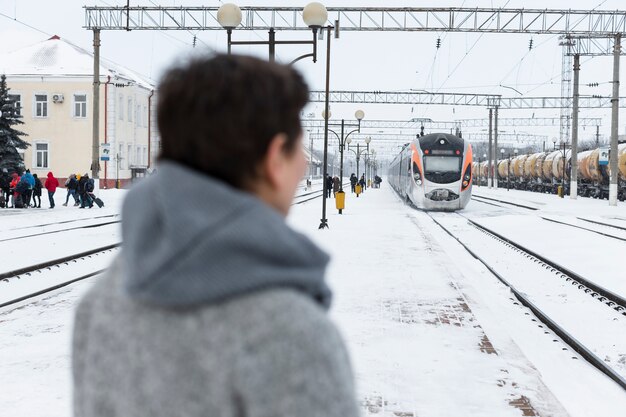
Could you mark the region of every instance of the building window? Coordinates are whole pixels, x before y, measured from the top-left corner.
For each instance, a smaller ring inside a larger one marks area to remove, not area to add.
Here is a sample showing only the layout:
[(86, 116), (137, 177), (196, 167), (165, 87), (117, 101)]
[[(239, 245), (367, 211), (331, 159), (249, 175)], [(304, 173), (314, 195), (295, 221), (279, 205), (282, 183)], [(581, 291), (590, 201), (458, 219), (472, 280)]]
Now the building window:
[(141, 148), (142, 147), (138, 146), (136, 148), (136, 164), (139, 165), (143, 165), (142, 157)]
[(131, 156), (132, 156), (132, 145), (128, 144), (130, 145), (127, 145), (127, 160), (128, 168), (130, 168), (133, 163)]
[(136, 114), (135, 112), (136, 120), (136, 125), (137, 127), (141, 127), (141, 123), (142, 119), (141, 114), (141, 107), (138, 103), (136, 106)]
[(48, 168), (48, 157), (49, 159), (48, 151), (49, 153), (48, 147), (48, 143), (35, 143), (35, 168)]
[(21, 116), (21, 95), (9, 94), (8, 99), (13, 102), (13, 105), (15, 110), (14, 112), (15, 116)]
[(74, 102), (74, 112), (73, 116), (77, 118), (87, 118), (87, 94), (73, 94)]
[(48, 98), (47, 94), (35, 94), (35, 117), (44, 118), (48, 117)]
[(145, 106), (143, 106), (143, 125), (144, 127), (148, 127), (147, 124), (147, 107)]
[(119, 120), (123, 120), (124, 103), (124, 99), (123, 95), (120, 94), (119, 96), (118, 105), (118, 109), (119, 117), (118, 115)]
[(133, 105), (132, 98), (129, 97), (128, 99), (127, 116), (127, 120), (131, 123), (133, 119), (132, 115), (133, 111)]

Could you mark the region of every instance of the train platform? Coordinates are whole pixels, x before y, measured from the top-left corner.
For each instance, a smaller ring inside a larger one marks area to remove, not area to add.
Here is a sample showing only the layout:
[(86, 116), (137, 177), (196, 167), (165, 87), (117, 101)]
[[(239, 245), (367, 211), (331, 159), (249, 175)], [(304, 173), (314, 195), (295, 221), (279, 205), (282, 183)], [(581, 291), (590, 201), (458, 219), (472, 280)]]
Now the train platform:
[[(334, 201), (329, 199), (328, 230), (318, 231), (320, 204), (294, 207), (288, 220), (293, 226), (308, 235), (333, 256), (327, 277), (336, 294), (332, 315), (338, 321), (352, 353), (359, 391), (366, 415), (395, 416), (570, 416), (621, 415), (626, 405), (626, 393), (611, 380), (589, 365), (548, 329), (535, 319), (490, 272), (436, 225), (430, 215), (405, 205), (387, 184), (378, 189), (369, 189), (359, 198), (347, 193), (346, 208), (341, 216), (333, 209)], [(497, 217), (511, 215), (511, 210), (491, 206), (472, 201), (464, 212), (469, 215)], [(498, 190), (481, 190), (486, 197), (498, 198)], [(453, 218), (456, 213), (436, 213), (436, 217)], [(518, 200), (537, 197), (520, 193)]]
[[(606, 201), (583, 199), (570, 203), (555, 196), (474, 187), (476, 196), (462, 213), (424, 213), (405, 204), (384, 181), (380, 189), (369, 188), (358, 198), (346, 188), (346, 208), (340, 216), (331, 197), (327, 202), (328, 229), (320, 230), (321, 198), (314, 198), (319, 186), (314, 180), (313, 189), (302, 186), (287, 221), (294, 228), (307, 235), (332, 256), (326, 276), (335, 295), (330, 314), (338, 324), (351, 354), (363, 416), (387, 417), (461, 416), (621, 416), (626, 408), (626, 392), (538, 320), (488, 269), (437, 224), (441, 223), (488, 260), (495, 271), (506, 275), (541, 308), (570, 327), (572, 334), (590, 345), (603, 360), (626, 374), (624, 316), (596, 300), (588, 301), (584, 292), (569, 284), (561, 284), (531, 267), (501, 249), (498, 242), (466, 226), (469, 218), (519, 241), (528, 241), (549, 257), (563, 256), (563, 252), (556, 253), (540, 231), (549, 228), (548, 234), (564, 235), (561, 241), (585, 242), (618, 252), (624, 250), (619, 229), (604, 231), (603, 235), (545, 220), (572, 221), (580, 217), (620, 226), (624, 206), (609, 209)], [(67, 416), (71, 414), (70, 345), (73, 312), (79, 298), (99, 279), (97, 275), (0, 311), (0, 369), (0, 408), (8, 415)], [(38, 244), (28, 238), (0, 242), (0, 248), (12, 254), (10, 268), (23, 268), (31, 258), (25, 255), (39, 244), (54, 248), (54, 242), (73, 241), (70, 247), (86, 249), (106, 235), (110, 244), (119, 240), (119, 224), (103, 224), (116, 220), (125, 190), (101, 191), (108, 209), (96, 212), (113, 217), (101, 219), (75, 218), (94, 211), (76, 209), (0, 211), (5, 221), (0, 229), (7, 239), (39, 229), (47, 234), (37, 238)], [(602, 285), (624, 295), (623, 279), (611, 279), (619, 265), (612, 251), (602, 259)], [(581, 257), (570, 244), (570, 256), (558, 259), (582, 274), (594, 276), (587, 262), (573, 262)], [(85, 271), (102, 267), (102, 257), (97, 262), (81, 261), (75, 267)], [(76, 230), (55, 233), (61, 223)], [(19, 285), (35, 285), (23, 275)], [(572, 315), (568, 300), (582, 316)], [(599, 316), (604, 320), (598, 324), (588, 324)], [(59, 279), (48, 272), (42, 278)], [(558, 309), (548, 303), (558, 300)], [(52, 218), (42, 223), (43, 214)], [(43, 261), (41, 250), (36, 261)], [(543, 293), (545, 300), (532, 291)]]

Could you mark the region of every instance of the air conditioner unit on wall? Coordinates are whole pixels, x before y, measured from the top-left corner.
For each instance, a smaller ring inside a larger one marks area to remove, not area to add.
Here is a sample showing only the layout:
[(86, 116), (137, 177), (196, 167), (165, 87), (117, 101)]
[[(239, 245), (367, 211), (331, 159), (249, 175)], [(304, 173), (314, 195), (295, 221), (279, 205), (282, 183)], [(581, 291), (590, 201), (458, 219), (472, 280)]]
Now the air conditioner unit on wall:
[(64, 97), (63, 94), (57, 93), (52, 95), (52, 101), (55, 103), (61, 103), (64, 101)]

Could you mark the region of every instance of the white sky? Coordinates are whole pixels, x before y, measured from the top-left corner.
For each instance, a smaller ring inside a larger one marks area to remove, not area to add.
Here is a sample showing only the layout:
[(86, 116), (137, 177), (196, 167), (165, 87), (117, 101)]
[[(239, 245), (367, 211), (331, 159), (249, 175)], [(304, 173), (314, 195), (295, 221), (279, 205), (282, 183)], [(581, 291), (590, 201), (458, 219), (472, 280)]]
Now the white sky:
[[(353, 32), (343, 31), (339, 40), (333, 40), (331, 63), (331, 90), (376, 90), (387, 91), (417, 89), (446, 92), (493, 93), (505, 96), (519, 96), (515, 91), (498, 86), (504, 85), (517, 89), (525, 96), (560, 96), (560, 79), (562, 55), (556, 35), (533, 35), (534, 49), (528, 50), (530, 35), (415, 32)], [(56, 34), (87, 49), (92, 50), (92, 33), (84, 29), (84, 5), (114, 6), (127, 4), (124, 0), (0, 0), (0, 39), (5, 39), (0, 48), (0, 53), (45, 39), (46, 35), (11, 20), (15, 18), (48, 34)], [(192, 50), (193, 34), (185, 31), (155, 31), (115, 32), (102, 32), (102, 56), (157, 80), (164, 70), (178, 58)], [(626, 9), (623, 0), (563, 1), (512, 0), (486, 1), (439, 1), (435, 2), (382, 0), (336, 1), (324, 1), (325, 6), (480, 7), (578, 9)], [(415, 117), (427, 117), (434, 120), (451, 121), (456, 119), (486, 117), (487, 110), (475, 107), (370, 105), (336, 104), (332, 106), (332, 117), (352, 119), (355, 110), (362, 107), (368, 119), (384, 119), (405, 120)], [(583, 56), (580, 76), (581, 94), (611, 95), (612, 57), (587, 58)], [(309, 60), (297, 62), (297, 68), (304, 73), (312, 89), (324, 89), (325, 44), (321, 43), (319, 51), (320, 59), (316, 65)], [(209, 47), (219, 51), (225, 51), (226, 39), (224, 30), (196, 33), (199, 40), (196, 49)], [(219, 6), (222, 1), (194, 0), (131, 0), (131, 5)], [(608, 136), (610, 132), (610, 109), (582, 109), (579, 117), (602, 117), (601, 135)], [(552, 117), (559, 117), (560, 110), (501, 111), (500, 117)], [(278, 45), (277, 49), (278, 59), (286, 63), (309, 50), (301, 46), (295, 47)], [(241, 2), (240, 6), (305, 6), (308, 2), (266, 0)], [(559, 135), (558, 128), (502, 128), (506, 133), (525, 132), (553, 137)], [(233, 51), (266, 57), (267, 49), (262, 46), (234, 46)], [(238, 31), (233, 35), (235, 40), (267, 39), (267, 34), (262, 32)], [(306, 32), (277, 32), (277, 39), (308, 39)], [(580, 131), (581, 139), (591, 139), (595, 134), (595, 128), (588, 128)], [(620, 111), (620, 135), (626, 132), (626, 112)], [(306, 112), (314, 112), (319, 119), (322, 103), (310, 105)], [(626, 63), (621, 62), (621, 79), (626, 75)], [(443, 41), (439, 51), (434, 45), (439, 36)], [(626, 82), (621, 82), (621, 96), (626, 95)], [(599, 82), (599, 87), (589, 88), (586, 83)]]

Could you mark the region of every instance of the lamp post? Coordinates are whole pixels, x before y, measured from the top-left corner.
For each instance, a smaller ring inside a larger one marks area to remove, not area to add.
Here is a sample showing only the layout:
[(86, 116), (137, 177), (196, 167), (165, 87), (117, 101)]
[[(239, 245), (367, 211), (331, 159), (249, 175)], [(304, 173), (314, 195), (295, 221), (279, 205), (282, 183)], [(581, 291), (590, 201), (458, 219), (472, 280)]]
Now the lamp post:
[(366, 148), (364, 149), (360, 149), (360, 145), (361, 144), (357, 143), (357, 150), (351, 149), (350, 148), (351, 139), (348, 139), (347, 142), (348, 146), (348, 150), (353, 152), (354, 154), (355, 152), (357, 167), (357, 181), (359, 178), (359, 163), (361, 155), (366, 154), (364, 153), (369, 152), (369, 145), (371, 141), (371, 137), (367, 137), (366, 139), (365, 137)]
[[(358, 109), (355, 113), (355, 117), (357, 120), (357, 124), (351, 123), (346, 123), (344, 118), (342, 119), (340, 124), (328, 124), (328, 126), (334, 126), (341, 127), (340, 135), (333, 130), (328, 128), (328, 131), (334, 134), (337, 138), (339, 142), (340, 158), (340, 192), (343, 192), (343, 155), (346, 143), (350, 143), (351, 139), (348, 137), (352, 134), (356, 132), (360, 133), (360, 124), (365, 115), (364, 111)], [(357, 127), (346, 134), (345, 133), (345, 127)], [(324, 110), (322, 113), (322, 117), (326, 120), (326, 114)], [(330, 111), (329, 116), (330, 118)], [(340, 212), (341, 215), (341, 209)]]
[(277, 41), (275, 38), (275, 31), (273, 27), (269, 30), (269, 41), (232, 41), (232, 31), (241, 24), (242, 18), (241, 9), (237, 5), (230, 3), (223, 4), (218, 10), (217, 15), (217, 19), (220, 25), (227, 30), (227, 48), (228, 54), (231, 54), (231, 45), (268, 45), (269, 49), (269, 60), (274, 63), (276, 45), (312, 45), (313, 49), (312, 53), (302, 55), (291, 62), (290, 65), (304, 58), (312, 57), (314, 64), (317, 60), (317, 33), (327, 21), (328, 15), (325, 6), (317, 2), (311, 2), (303, 10), (303, 19), (305, 23), (312, 31), (313, 36), (311, 41), (296, 40), (292, 41)]

